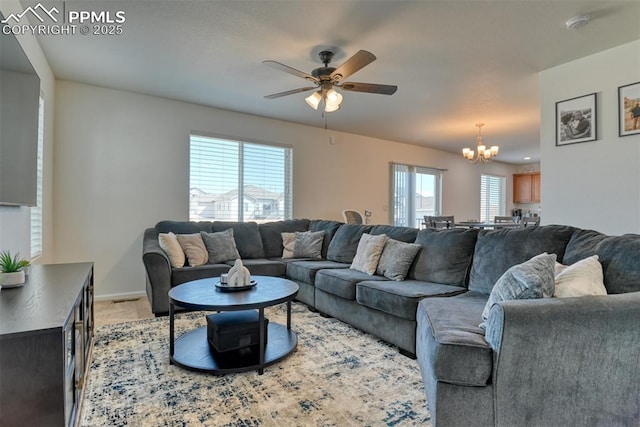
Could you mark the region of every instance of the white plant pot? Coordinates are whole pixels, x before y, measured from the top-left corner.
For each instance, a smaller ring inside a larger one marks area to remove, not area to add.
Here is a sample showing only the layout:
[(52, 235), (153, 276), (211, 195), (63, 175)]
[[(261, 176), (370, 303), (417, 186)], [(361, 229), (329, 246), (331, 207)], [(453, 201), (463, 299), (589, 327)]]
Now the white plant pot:
[(31, 266), (30, 265), (28, 266), (22, 267), (22, 269), (20, 270), (24, 271), (25, 279), (28, 275), (29, 276), (31, 270)]
[(20, 270), (16, 272), (6, 273), (4, 272), (0, 273), (0, 284), (3, 288), (6, 287), (13, 287), (18, 286), (24, 284), (25, 280), (25, 274), (23, 270)]

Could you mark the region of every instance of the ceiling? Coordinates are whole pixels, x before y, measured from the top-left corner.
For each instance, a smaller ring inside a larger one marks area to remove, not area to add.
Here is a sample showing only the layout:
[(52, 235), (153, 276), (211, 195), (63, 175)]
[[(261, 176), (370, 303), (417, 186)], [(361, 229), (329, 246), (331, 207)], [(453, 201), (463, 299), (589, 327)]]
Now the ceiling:
[[(308, 73), (320, 65), (318, 52), (327, 49), (337, 52), (331, 65), (337, 66), (361, 49), (371, 51), (378, 59), (346, 80), (399, 85), (393, 96), (345, 92), (341, 110), (326, 115), (327, 128), (459, 153), (462, 148), (475, 145), (476, 123), (484, 122), (483, 134), (486, 145), (501, 145), (499, 160), (511, 163), (539, 162), (540, 129), (538, 72), (640, 38), (640, 1), (509, 0), (385, 1), (358, 0), (352, 1), (199, 1), (105, 1), (70, 1), (49, 3), (71, 10), (126, 12), (122, 35), (37, 36), (57, 78), (164, 97), (324, 128), (325, 118), (305, 104), (305, 93), (269, 100), (263, 96), (310, 85), (305, 80), (263, 65), (262, 60), (272, 59)], [(576, 30), (566, 30), (565, 20), (577, 14), (588, 14), (591, 23)], [(22, 1), (23, 6), (36, 5), (37, 1)]]

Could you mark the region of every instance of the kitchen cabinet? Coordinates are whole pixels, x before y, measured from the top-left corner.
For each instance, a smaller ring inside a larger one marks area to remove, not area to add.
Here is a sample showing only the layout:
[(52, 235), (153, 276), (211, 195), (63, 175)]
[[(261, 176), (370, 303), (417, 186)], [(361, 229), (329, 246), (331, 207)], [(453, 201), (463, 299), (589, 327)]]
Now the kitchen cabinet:
[(540, 203), (540, 172), (533, 172), (531, 173), (521, 173), (513, 175), (513, 202), (519, 204)]

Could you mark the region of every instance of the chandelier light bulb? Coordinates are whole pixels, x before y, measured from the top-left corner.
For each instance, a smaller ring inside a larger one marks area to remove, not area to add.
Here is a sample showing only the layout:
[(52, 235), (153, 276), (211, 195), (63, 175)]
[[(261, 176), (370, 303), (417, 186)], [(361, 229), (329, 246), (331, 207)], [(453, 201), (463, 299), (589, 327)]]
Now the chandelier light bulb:
[(479, 123), (475, 125), (478, 127), (478, 134), (476, 138), (476, 142), (477, 156), (475, 151), (465, 147), (462, 151), (463, 157), (468, 160), (472, 163), (479, 163), (477, 162), (485, 163), (491, 161), (494, 157), (498, 155), (499, 151), (499, 146), (495, 145), (488, 148), (484, 144), (482, 140), (481, 129), (484, 123)]

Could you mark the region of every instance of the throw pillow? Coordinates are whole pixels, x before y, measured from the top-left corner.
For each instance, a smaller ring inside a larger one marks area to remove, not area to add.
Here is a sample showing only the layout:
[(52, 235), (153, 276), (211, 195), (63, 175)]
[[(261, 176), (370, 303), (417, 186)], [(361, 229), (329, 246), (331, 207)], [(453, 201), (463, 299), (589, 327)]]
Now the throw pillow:
[(394, 239), (389, 238), (385, 244), (376, 271), (376, 273), (394, 281), (400, 281), (404, 280), (418, 252), (421, 248), (420, 244), (402, 242)]
[(227, 261), (235, 260), (240, 258), (234, 238), (233, 229), (231, 228), (221, 232), (209, 233), (201, 231), (200, 234), (207, 250), (208, 256), (208, 264), (214, 264), (223, 263)]
[(554, 297), (575, 297), (591, 295), (606, 295), (607, 293), (604, 283), (603, 271), (598, 255), (594, 255), (567, 266), (560, 264), (563, 268), (556, 268), (556, 272), (562, 270), (555, 275), (555, 286)]
[(501, 301), (525, 299), (532, 299), (547, 298), (553, 295), (555, 283), (554, 278), (556, 255), (545, 252), (532, 258), (528, 261), (511, 267), (500, 277), (493, 288), (483, 311), (482, 316), (483, 321), (479, 326), (484, 329), (491, 309), (494, 305)]
[(281, 233), (283, 244), (283, 251), (282, 258), (294, 258), (295, 238), (295, 232), (284, 232)]
[(318, 231), (314, 232), (309, 231), (305, 232), (295, 232), (294, 258), (322, 258), (321, 254), (324, 238), (324, 231)]
[(208, 253), (201, 236), (198, 232), (194, 234), (180, 234), (176, 236), (187, 258), (189, 266), (197, 266), (206, 264), (208, 260)]
[(376, 235), (372, 235), (365, 233), (363, 233), (359, 241), (356, 253), (350, 268), (365, 273), (372, 276), (376, 271), (377, 266), (387, 239), (386, 234)]
[(160, 247), (167, 255), (173, 268), (180, 268), (184, 266), (185, 262), (185, 255), (183, 250), (178, 241), (177, 236), (172, 232), (167, 233), (160, 233), (158, 237)]

